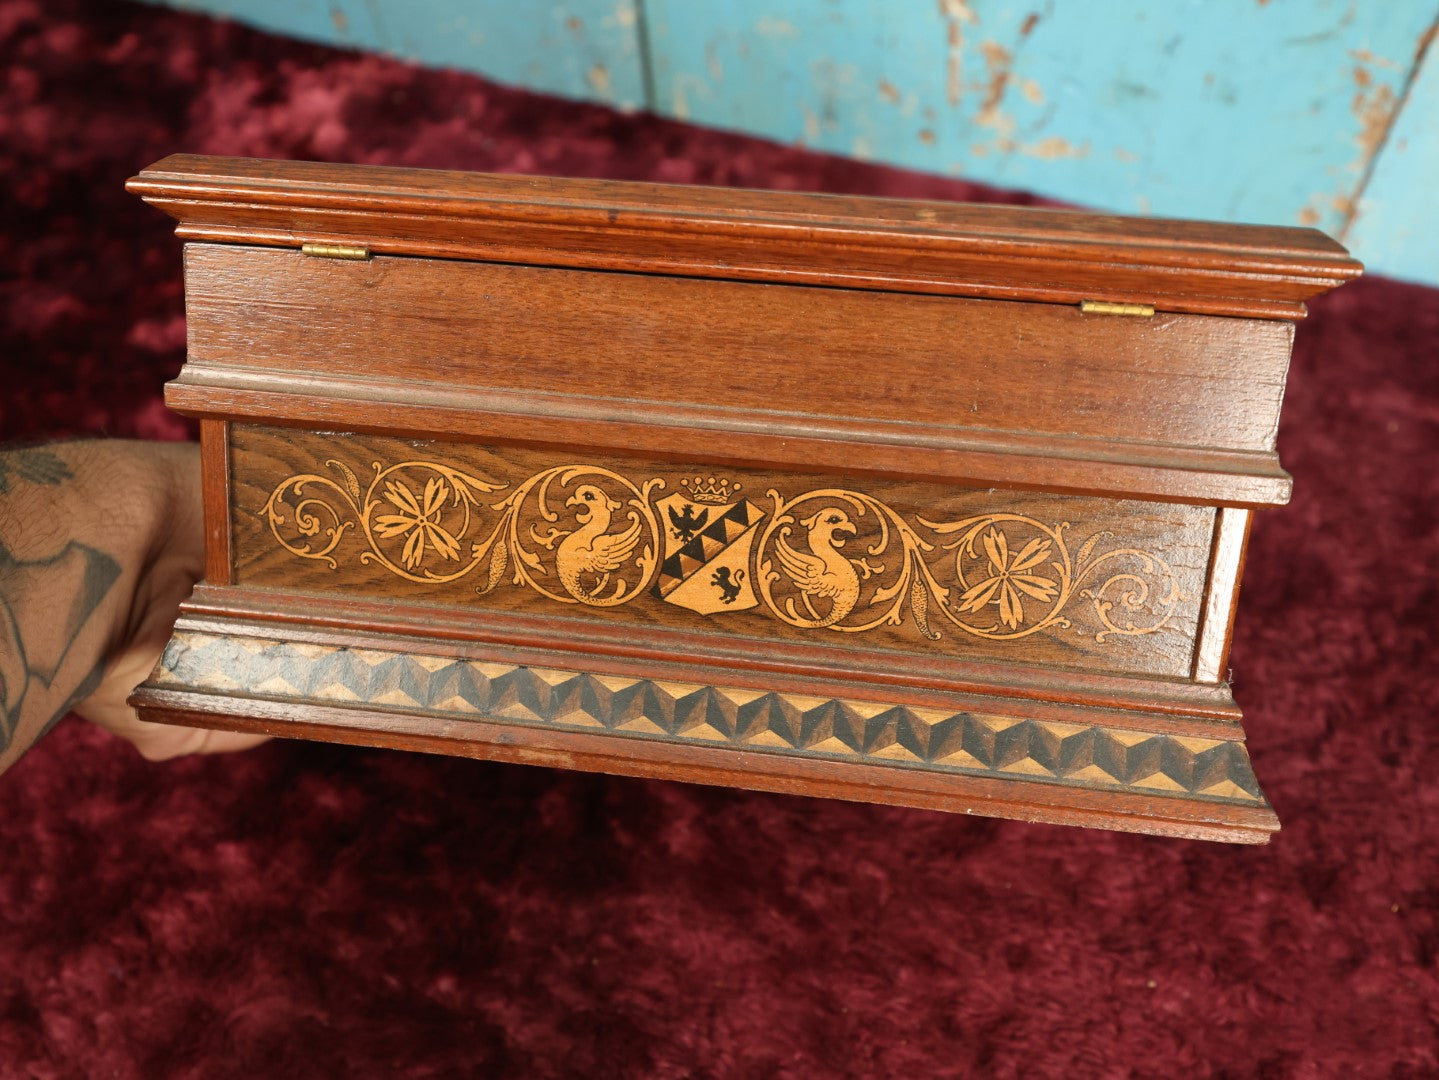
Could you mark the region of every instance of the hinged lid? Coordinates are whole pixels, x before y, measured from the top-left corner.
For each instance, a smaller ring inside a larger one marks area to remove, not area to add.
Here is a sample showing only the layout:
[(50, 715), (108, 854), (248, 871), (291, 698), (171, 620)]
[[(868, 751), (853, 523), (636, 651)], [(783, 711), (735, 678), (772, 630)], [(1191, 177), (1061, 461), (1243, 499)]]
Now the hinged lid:
[(1205, 223), (1045, 209), (362, 166), (178, 155), (160, 161), (130, 181), (129, 189), (176, 218), (183, 239), (297, 247), (304, 243), (366, 247), (370, 252), (940, 294), (1078, 304), (1086, 300), (1149, 306), (1161, 311), (1289, 319), (1303, 317), (1305, 300), (1357, 276), (1363, 268), (1332, 240), (1314, 229)]
[(189, 415), (315, 427), (671, 455), (741, 465), (809, 467), (961, 484), (1243, 506), (1284, 503), (1291, 488), (1274, 446), (1293, 330), (1306, 299), (1361, 272), (1340, 246), (1315, 230), (1162, 221), (1039, 209), (178, 155), (141, 172), (129, 188), (176, 218), (187, 249), (188, 361), (166, 401)]

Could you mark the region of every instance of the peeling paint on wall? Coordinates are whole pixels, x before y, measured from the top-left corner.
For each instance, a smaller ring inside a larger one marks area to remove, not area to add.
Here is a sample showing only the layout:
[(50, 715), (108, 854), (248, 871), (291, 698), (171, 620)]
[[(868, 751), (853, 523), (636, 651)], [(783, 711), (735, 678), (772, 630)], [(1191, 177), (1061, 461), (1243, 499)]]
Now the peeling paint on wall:
[[(1365, 237), (1434, 235), (1403, 212), (1405, 176), (1411, 204), (1423, 198), (1428, 219), (1438, 167), (1439, 100), (1429, 99), (1424, 123), (1411, 86), (1436, 96), (1429, 47), (1439, 23), (1439, 0), (1288, 0), (1212, 0), (1157, 4), (1150, 0), (1106, 0), (1103, 6), (1055, 0), (727, 0), (723, 5), (664, 0), (559, 0), (531, 5), (505, 0), (167, 0), (173, 6), (228, 14), (270, 29), (480, 72), (502, 81), (627, 108), (647, 105), (663, 114), (839, 153), (1029, 190), (1100, 208), (1191, 217), (1306, 224)], [(1439, 265), (1425, 252), (1430, 278), (1439, 282)]]
[(963, 75), (964, 25), (977, 22), (977, 18), (967, 5), (959, 0), (939, 0), (939, 10), (946, 27), (947, 58), (946, 71), (946, 97), (949, 105), (955, 108), (959, 105), (963, 90)]
[[(1400, 60), (1436, 19), (1435, 0), (1395, 0), (1365, 5), (1354, 0), (1291, 0), (1286, 5), (1209, 0), (1199, 18), (1194, 3), (1157, 5), (1148, 0), (1107, 0), (1098, 19), (1093, 5), (1042, 0), (939, 0), (911, 7), (886, 0), (729, 0), (723, 5), (647, 0), (660, 82), (705, 70), (708, 61), (701, 43), (720, 42), (726, 76), (735, 90), (688, 114), (694, 120), (947, 174), (954, 172), (1102, 208), (1220, 219), (1293, 223), (1300, 219), (1331, 231), (1342, 230), (1397, 112), (1411, 64)], [(781, 38), (755, 30), (772, 21), (798, 30)], [(854, 70), (848, 83), (834, 77), (842, 66)]]
[(1398, 98), (1393, 87), (1387, 83), (1376, 84), (1365, 67), (1356, 67), (1353, 72), (1357, 89), (1353, 98), (1351, 108), (1360, 125), (1360, 130), (1356, 138), (1359, 148), (1359, 156), (1355, 168), (1364, 169), (1381, 146), (1394, 116)]
[(1075, 146), (1061, 136), (1056, 135), (1044, 138), (1035, 143), (1019, 147), (1021, 152), (1038, 158), (1051, 159), (1067, 157), (1082, 158), (1089, 154), (1089, 145)]
[[(1376, 271), (1439, 286), (1439, 213), (1435, 213), (1436, 186), (1439, 182), (1439, 89), (1439, 51), (1434, 47), (1439, 26), (1439, 19), (1416, 40), (1413, 66), (1401, 96), (1401, 104), (1381, 148), (1373, 159), (1369, 179), (1351, 205), (1348, 225), (1342, 237)], [(1375, 56), (1355, 54), (1359, 62), (1382, 67), (1384, 62)]]

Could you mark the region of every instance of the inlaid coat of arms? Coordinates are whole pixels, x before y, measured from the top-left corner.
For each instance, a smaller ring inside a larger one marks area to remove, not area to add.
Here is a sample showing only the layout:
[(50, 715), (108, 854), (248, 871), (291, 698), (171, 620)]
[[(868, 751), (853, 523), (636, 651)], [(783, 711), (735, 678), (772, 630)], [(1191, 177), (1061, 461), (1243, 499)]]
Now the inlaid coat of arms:
[(656, 502), (665, 532), (664, 555), (653, 591), (659, 598), (705, 615), (754, 608), (759, 604), (749, 573), (753, 545), (764, 511), (739, 494), (742, 485), (712, 476), (681, 479), (684, 493), (676, 492)]
[[(657, 475), (638, 483), (608, 466), (577, 464), (553, 466), (510, 485), (437, 461), (372, 462), (373, 476), (364, 488), (350, 465), (330, 459), (331, 474), (292, 474), (275, 486), (261, 512), (273, 537), (291, 554), (338, 569), (342, 538), (353, 529), (364, 541), (359, 560), (421, 585), (447, 585), (480, 571), (474, 591), (484, 596), (506, 585), (527, 587), (555, 602), (602, 609), (628, 604), (645, 595), (707, 617), (758, 610), (797, 629), (853, 633), (910, 623), (923, 639), (938, 640), (946, 627), (993, 641), (1020, 639), (1047, 628), (1080, 630), (1097, 642), (1163, 631), (1185, 596), (1170, 565), (1157, 553), (1114, 543), (1108, 531), (1097, 531), (1071, 553), (1067, 521), (1049, 522), (1007, 509), (943, 521), (903, 514), (871, 494), (848, 488), (815, 488), (787, 497), (771, 487), (757, 502), (735, 481), (713, 474), (687, 474), (676, 485)], [(1080, 603), (1089, 611), (1087, 628), (1070, 620)]]

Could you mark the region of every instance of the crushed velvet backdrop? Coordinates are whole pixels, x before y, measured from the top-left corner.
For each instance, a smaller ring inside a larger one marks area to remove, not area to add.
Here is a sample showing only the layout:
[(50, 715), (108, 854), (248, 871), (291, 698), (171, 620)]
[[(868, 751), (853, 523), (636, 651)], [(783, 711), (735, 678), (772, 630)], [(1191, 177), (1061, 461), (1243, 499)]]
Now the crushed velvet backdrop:
[[(1439, 880), (1436, 616), (1439, 291), (1367, 279), (1319, 302), (1301, 327), (1280, 448), (1297, 481), (1293, 505), (1258, 518), (1232, 661), (1257, 771), (1286, 825), (1269, 848), (1246, 849), (332, 746), (276, 743), (239, 757), (151, 765), (80, 721), (68, 721), (0, 781), (0, 1077), (866, 1077), (1035, 1076), (1417, 1077), (1437, 1075)], [(179, 255), (168, 221), (121, 190), (126, 176), (172, 150), (971, 199), (1012, 196), (496, 87), (478, 79), (279, 40), (219, 22), (102, 0), (0, 0), (0, 198), (4, 201), (0, 437), (10, 440), (88, 433), (180, 438), (189, 430), (161, 407), (160, 384), (179, 368), (184, 343)]]

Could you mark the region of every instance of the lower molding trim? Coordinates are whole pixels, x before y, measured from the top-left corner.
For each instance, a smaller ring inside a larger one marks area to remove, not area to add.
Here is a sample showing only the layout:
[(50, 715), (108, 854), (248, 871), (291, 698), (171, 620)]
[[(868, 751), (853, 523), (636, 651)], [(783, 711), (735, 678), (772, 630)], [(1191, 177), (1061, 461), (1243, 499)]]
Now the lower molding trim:
[(180, 626), (153, 674), (132, 699), (145, 718), (637, 775), (673, 778), (1039, 821), (1253, 843), (1264, 843), (1279, 824), (1257, 784), (1243, 742), (1105, 725), (1101, 710), (1091, 724), (1024, 716), (1022, 702), (1002, 713), (905, 705), (522, 665), (426, 653), (420, 641), (404, 647), (375, 648), (285, 639), (273, 626), (269, 637)]

